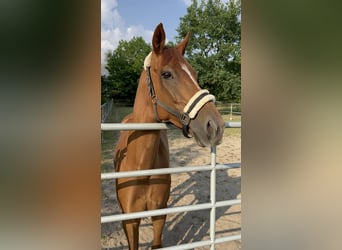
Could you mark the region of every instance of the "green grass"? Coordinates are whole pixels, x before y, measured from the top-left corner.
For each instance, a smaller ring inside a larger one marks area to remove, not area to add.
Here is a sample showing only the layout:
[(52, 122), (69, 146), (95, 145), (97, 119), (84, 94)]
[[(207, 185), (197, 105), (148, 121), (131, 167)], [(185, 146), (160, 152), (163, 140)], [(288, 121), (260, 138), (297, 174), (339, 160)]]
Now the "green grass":
[[(101, 172), (108, 172), (113, 171), (113, 153), (115, 144), (119, 137), (120, 131), (102, 131), (102, 138), (101, 149), (102, 153), (101, 156)], [(108, 117), (106, 121), (106, 123), (118, 123), (127, 115), (132, 112), (132, 107), (121, 107), (114, 105), (113, 106), (112, 111), (110, 115)]]
[[(226, 136), (233, 135), (240, 135), (241, 137), (241, 128), (226, 128), (224, 132), (225, 137)], [(229, 122), (227, 121), (237, 122), (241, 122), (241, 116), (239, 115), (234, 115), (232, 116), (232, 120), (230, 120), (230, 115), (228, 114), (224, 114), (226, 115), (222, 115), (222, 116), (224, 120), (224, 121)]]
[[(230, 106), (227, 104), (218, 104), (217, 107), (218, 110), (221, 114), (224, 120), (224, 121), (228, 122), (229, 121), (237, 122), (241, 122), (241, 115), (233, 114), (232, 117), (231, 121), (230, 119)], [(224, 135), (227, 136), (232, 135), (237, 136), (241, 136), (241, 128), (227, 128), (226, 130), (225, 128)]]

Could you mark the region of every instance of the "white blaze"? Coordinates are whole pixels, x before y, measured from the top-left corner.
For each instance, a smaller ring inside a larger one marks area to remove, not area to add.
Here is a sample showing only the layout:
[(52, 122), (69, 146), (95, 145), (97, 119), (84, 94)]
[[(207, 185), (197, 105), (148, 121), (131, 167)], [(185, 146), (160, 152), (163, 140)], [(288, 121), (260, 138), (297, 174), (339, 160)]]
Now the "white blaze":
[(188, 68), (185, 64), (181, 64), (181, 68), (187, 73), (195, 85), (200, 89), (199, 85), (195, 79), (193, 77)]

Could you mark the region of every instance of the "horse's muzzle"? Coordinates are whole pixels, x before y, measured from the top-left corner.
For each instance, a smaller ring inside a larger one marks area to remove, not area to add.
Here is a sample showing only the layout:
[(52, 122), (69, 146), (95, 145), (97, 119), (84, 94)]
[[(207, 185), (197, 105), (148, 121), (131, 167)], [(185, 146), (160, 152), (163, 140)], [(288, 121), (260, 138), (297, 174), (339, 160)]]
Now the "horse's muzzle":
[(222, 139), (222, 133), (223, 129), (214, 122), (211, 120), (210, 119), (207, 123), (207, 133), (208, 141), (209, 141), (211, 145), (216, 145), (220, 143)]
[(199, 113), (195, 119), (191, 121), (189, 126), (191, 134), (193, 135), (198, 145), (203, 147), (208, 146), (219, 145), (222, 141), (225, 124), (223, 119), (212, 103), (207, 103)]

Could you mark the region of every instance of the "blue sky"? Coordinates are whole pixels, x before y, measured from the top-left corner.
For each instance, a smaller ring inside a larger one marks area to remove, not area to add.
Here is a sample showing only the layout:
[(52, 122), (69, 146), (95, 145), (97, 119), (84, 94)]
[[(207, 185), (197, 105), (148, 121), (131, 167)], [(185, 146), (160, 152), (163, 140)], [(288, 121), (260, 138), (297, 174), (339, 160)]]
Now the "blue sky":
[(177, 35), (176, 29), (179, 25), (180, 18), (186, 14), (187, 8), (191, 3), (191, 0), (110, 0), (101, 0), (101, 64), (105, 64), (105, 52), (109, 50), (113, 50), (117, 47), (119, 40), (129, 40), (136, 36), (141, 36), (146, 42), (150, 43), (152, 38), (154, 28), (162, 21), (167, 37), (167, 41), (175, 41), (174, 37)]

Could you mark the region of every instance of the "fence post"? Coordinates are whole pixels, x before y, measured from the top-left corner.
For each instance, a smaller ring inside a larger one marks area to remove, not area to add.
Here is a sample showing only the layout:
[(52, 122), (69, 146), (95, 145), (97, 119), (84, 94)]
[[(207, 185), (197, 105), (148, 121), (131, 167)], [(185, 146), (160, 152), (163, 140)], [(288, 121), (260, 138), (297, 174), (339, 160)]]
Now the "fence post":
[[(216, 170), (222, 169), (223, 164), (216, 165), (216, 146), (212, 146), (210, 155), (211, 159), (211, 165), (204, 167), (199, 171), (197, 166), (195, 171), (192, 167), (185, 167), (186, 168), (190, 168), (184, 171), (184, 167), (166, 169), (142, 170), (139, 174), (135, 173), (111, 173), (101, 174), (101, 179), (124, 178), (123, 176), (141, 176), (169, 173), (201, 171), (211, 171), (210, 176), (210, 202), (206, 203), (179, 207), (167, 208), (159, 210), (133, 213), (132, 218), (142, 217), (165, 214), (210, 209), (210, 240), (194, 242), (165, 248), (169, 250), (174, 249), (193, 249), (194, 247), (209, 246), (210, 244), (210, 250), (215, 250), (215, 244), (236, 240), (241, 240), (241, 234), (224, 237), (218, 237), (216, 240), (216, 208), (229, 206), (237, 204), (241, 204), (241, 200), (220, 201), (216, 202)], [(174, 127), (163, 123), (148, 123), (143, 124), (139, 123), (125, 124), (119, 124), (101, 123), (101, 131), (122, 130), (151, 130), (170, 129)], [(101, 223), (105, 223), (114, 221), (123, 220), (127, 214), (119, 215), (101, 217)], [(225, 122), (225, 128), (241, 127), (241, 122)], [(239, 163), (238, 166), (231, 166), (234, 167), (240, 167)], [(178, 171), (169, 171), (172, 169)], [(147, 173), (146, 171), (152, 171)]]
[(210, 212), (210, 230), (211, 250), (215, 250), (215, 241), (216, 221), (216, 146), (212, 146), (211, 149), (211, 168), (210, 187), (210, 198), (212, 206)]

